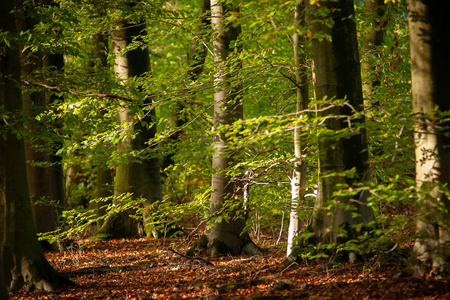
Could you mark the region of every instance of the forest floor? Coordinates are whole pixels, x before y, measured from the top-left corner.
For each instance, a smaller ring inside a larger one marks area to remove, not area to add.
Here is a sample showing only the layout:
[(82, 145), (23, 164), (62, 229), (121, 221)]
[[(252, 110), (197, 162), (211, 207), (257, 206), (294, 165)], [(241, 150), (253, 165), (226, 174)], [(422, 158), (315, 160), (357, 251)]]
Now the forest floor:
[(425, 276), (402, 278), (398, 276), (407, 260), (379, 257), (369, 261), (351, 264), (346, 262), (331, 269), (323, 268), (325, 261), (284, 264), (285, 244), (274, 245), (273, 239), (266, 238), (258, 242), (259, 247), (268, 250), (257, 256), (224, 257), (218, 258), (190, 258), (179, 255), (186, 250), (182, 238), (159, 240), (148, 238), (92, 242), (81, 240), (76, 242), (74, 249), (58, 253), (54, 252), (45, 252), (46, 257), (53, 266), (73, 281), (76, 286), (67, 286), (53, 292), (34, 291), (28, 292), (22, 290), (9, 294), (11, 299), (304, 299), (450, 299), (450, 282), (438, 279), (431, 273)]

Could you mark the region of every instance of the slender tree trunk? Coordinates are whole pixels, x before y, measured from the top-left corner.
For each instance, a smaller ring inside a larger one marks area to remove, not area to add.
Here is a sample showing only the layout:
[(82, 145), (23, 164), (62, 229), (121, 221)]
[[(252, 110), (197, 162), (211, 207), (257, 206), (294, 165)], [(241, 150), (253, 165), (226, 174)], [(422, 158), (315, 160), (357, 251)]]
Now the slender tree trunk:
[[(117, 166), (116, 171), (114, 187), (114, 196), (119, 196), (128, 193), (133, 193), (133, 197), (138, 198), (145, 198), (148, 204), (162, 200), (162, 192), (159, 163), (158, 159), (154, 157), (137, 160), (138, 159), (130, 158), (121, 165)], [(112, 44), (113, 50), (116, 56), (114, 67), (116, 75), (124, 82), (136, 76), (139, 76), (150, 71), (150, 58), (147, 48), (139, 48), (123, 53), (123, 50), (132, 42), (133, 38), (145, 33), (145, 24), (141, 24), (133, 26), (128, 26), (124, 23), (122, 28), (111, 31)], [(148, 141), (154, 137), (156, 132), (156, 126), (153, 125), (149, 128), (144, 127), (141, 122), (146, 122), (150, 125), (154, 120), (154, 112), (149, 112), (139, 123), (134, 113), (132, 113), (128, 107), (123, 107), (118, 117), (120, 122), (125, 126), (129, 134), (138, 133), (135, 139), (128, 138), (118, 143), (118, 152), (123, 154), (130, 153), (130, 151), (142, 150), (148, 147)], [(106, 220), (98, 234), (116, 238), (135, 237), (142, 235), (139, 222), (129, 216), (134, 211), (125, 211)], [(145, 227), (147, 235), (157, 235), (153, 227)], [(144, 223), (150, 224), (150, 218), (148, 214), (144, 214)]]
[[(62, 142), (57, 140), (58, 141), (54, 141), (53, 149), (49, 152), (50, 160), (52, 165), (51, 170), (51, 183), (52, 181), (51, 190), (52, 196), (55, 201), (59, 207), (58, 210), (62, 209), (66, 205), (65, 188), (63, 165), (61, 156), (56, 155), (57, 151), (62, 148)], [(45, 67), (51, 67), (58, 71), (58, 72), (62, 72), (64, 65), (64, 58), (63, 54), (57, 53), (52, 54), (45, 54), (43, 62)], [(53, 94), (46, 94), (46, 99), (47, 107), (62, 99), (60, 97)], [(62, 124), (56, 125), (62, 127)]]
[(89, 201), (84, 193), (80, 195), (77, 191), (84, 185), (83, 181), (85, 176), (84, 171), (81, 165), (77, 163), (70, 165), (66, 168), (66, 176), (65, 185), (66, 197), (71, 204), (76, 206), (80, 205), (84, 208), (88, 208)]
[[(29, 142), (25, 143), (25, 157), (27, 161), (27, 173), (28, 183), (33, 211), (33, 215), (37, 233), (45, 233), (55, 231), (58, 225), (58, 215), (56, 205), (60, 204), (62, 200), (58, 195), (54, 195), (53, 166), (41, 166), (32, 164), (47, 164), (51, 163), (51, 156), (48, 151), (39, 150), (39, 145), (44, 146), (39, 141), (35, 141), (34, 145)], [(45, 94), (38, 92), (30, 94), (28, 93), (23, 94), (23, 107), (27, 112), (29, 118), (35, 118), (36, 112), (45, 107)], [(45, 248), (58, 249), (57, 245), (52, 245), (45, 243), (41, 243)], [(36, 128), (29, 127), (32, 133)], [(22, 69), (26, 73), (28, 68)]]
[[(229, 218), (216, 223), (206, 231), (206, 235), (209, 241), (208, 249), (211, 256), (217, 256), (229, 254), (236, 255), (245, 252), (254, 252), (256, 247), (252, 242), (247, 232), (243, 232), (246, 225), (246, 219), (242, 211), (243, 200), (234, 181), (226, 173), (229, 167), (234, 163), (234, 155), (229, 148), (225, 129), (214, 137), (214, 152), (212, 162), (212, 166), (215, 172), (212, 177), (211, 212), (220, 214), (221, 209), (226, 209)], [(235, 121), (243, 117), (242, 105), (239, 92), (240, 85), (233, 84), (231, 77), (240, 66), (240, 62), (233, 61), (229, 58), (232, 53), (230, 42), (237, 39), (241, 31), (240, 25), (235, 22), (226, 23), (225, 19), (231, 11), (236, 18), (239, 13), (238, 8), (225, 7), (220, 1), (211, 0), (211, 10), (214, 54), (215, 76), (214, 111), (214, 126), (218, 128), (223, 125), (230, 125)], [(226, 202), (230, 203), (235, 207), (225, 207)]]
[[(204, 45), (205, 34), (209, 32), (207, 28), (210, 24), (209, 12), (210, 10), (210, 0), (200, 0), (200, 5), (199, 16), (200, 22), (196, 29), (195, 36), (192, 43), (192, 49), (189, 55), (189, 60), (188, 62), (190, 66), (188, 73), (189, 78), (194, 82), (198, 79), (204, 68), (204, 65), (207, 53), (207, 49)], [(177, 131), (170, 136), (170, 141), (173, 145), (173, 149), (170, 148), (169, 152), (165, 155), (162, 164), (162, 170), (164, 170), (169, 166), (174, 164), (173, 157), (176, 152), (176, 145), (183, 131), (184, 126), (188, 120), (186, 111), (185, 110), (186, 106), (177, 101), (173, 107), (174, 115), (174, 121)]]
[[(103, 74), (109, 71), (108, 58), (108, 41), (104, 33), (99, 32), (91, 35), (92, 41), (91, 50), (93, 59), (89, 61), (89, 69), (93, 70), (94, 74)], [(110, 169), (104, 161), (97, 161), (95, 168), (97, 177), (96, 179), (95, 196), (98, 198), (108, 198), (113, 196), (113, 176)], [(110, 201), (101, 201), (96, 204), (96, 211), (98, 219), (97, 222), (97, 229), (98, 231), (105, 221), (100, 217), (104, 217), (107, 212), (107, 206), (113, 203)], [(99, 82), (100, 88), (102, 92), (109, 92), (107, 88), (109, 81), (106, 79)], [(111, 145), (106, 145), (106, 148)]]
[[(433, 1), (408, 0), (408, 19), (410, 31), (410, 39), (412, 70), (412, 96), (415, 119), (415, 133), (416, 179), (421, 204), (417, 224), (417, 236), (413, 250), (413, 254), (416, 260), (416, 272), (421, 274), (433, 270), (443, 277), (450, 278), (450, 201), (442, 186), (450, 186), (450, 138), (448, 134), (450, 122), (445, 121), (450, 110), (450, 89), (448, 88), (450, 63), (450, 29), (447, 11), (443, 9), (441, 2)], [(448, 114), (444, 117), (440, 116), (440, 112)]]
[[(293, 250), (294, 240), (298, 235), (299, 231), (303, 229), (303, 221), (299, 219), (299, 203), (304, 203), (306, 187), (306, 179), (307, 163), (302, 157), (302, 145), (300, 136), (301, 130), (300, 126), (295, 126), (294, 131), (294, 144), (295, 158), (293, 176), (291, 183), (292, 196), (290, 218), (288, 234), (287, 255), (288, 257)], [(306, 55), (303, 47), (305, 42), (303, 36), (295, 32), (293, 36), (293, 50), (296, 81), (298, 85), (297, 89), (296, 108), (297, 112), (306, 109), (308, 101), (308, 80), (306, 64)], [(305, 27), (305, 9), (303, 1), (296, 6), (294, 16), (294, 24), (299, 31)]]
[[(8, 131), (1, 137), (0, 146), (0, 234), (1, 238), (0, 259), (3, 263), (3, 268), (6, 282), (10, 289), (24, 288), (29, 289), (37, 288), (49, 291), (59, 287), (63, 284), (70, 282), (55, 271), (45, 258), (37, 239), (28, 188), (26, 170), (24, 144), (23, 140), (19, 139), (12, 131)], [(2, 43), (0, 47), (2, 54), (0, 58), (0, 105), (4, 106), (5, 112), (13, 116), (22, 110), (22, 100), (21, 90), (17, 83), (21, 81), (20, 72), (19, 46), (14, 44), (8, 45)], [(0, 31), (7, 33), (16, 33), (15, 18), (10, 13), (13, 9), (13, 0), (0, 1)], [(1, 128), (6, 128), (4, 123)]]
[[(106, 199), (109, 197), (113, 196), (113, 177), (109, 169), (105, 169), (99, 166), (97, 171), (96, 188), (96, 198), (102, 198)], [(100, 219), (97, 220), (97, 230), (101, 230), (100, 229), (104, 223), (104, 219), (102, 219), (106, 214), (108, 205), (112, 204), (112, 201), (102, 201), (97, 203), (97, 207), (96, 212), (97, 215)]]
[(384, 0), (365, 0), (365, 12), (369, 15), (371, 22), (368, 27), (365, 28), (365, 32), (363, 36), (363, 45), (362, 49), (363, 57), (362, 69), (363, 81), (363, 92), (365, 100), (373, 98), (374, 88), (380, 86), (380, 70), (377, 70), (373, 60), (372, 56), (378, 57), (379, 48), (384, 43), (385, 37), (385, 32), (383, 28), (381, 28), (381, 20), (385, 12), (385, 7)]
[[(367, 144), (366, 131), (362, 128), (345, 138), (335, 138), (335, 132), (349, 127), (347, 119), (339, 116), (351, 116), (354, 112), (347, 106), (339, 106), (320, 112), (319, 117), (330, 117), (325, 122), (327, 128), (333, 131), (331, 135), (320, 139), (318, 144), (319, 152), (319, 186), (311, 225), (319, 245), (337, 242), (338, 228), (342, 227), (347, 230), (347, 238), (351, 238), (358, 234), (351, 225), (364, 224), (368, 226), (369, 222), (374, 221), (374, 215), (372, 209), (366, 205), (368, 193), (362, 192), (354, 196), (332, 197), (339, 184), (347, 184), (351, 189), (355, 183), (364, 181), (369, 179)], [(320, 7), (311, 4), (312, 19), (312, 28), (311, 51), (313, 66), (313, 73), (315, 96), (316, 100), (333, 99), (344, 99), (357, 110), (362, 109), (363, 105), (361, 78), (361, 73), (352, 0), (339, 0), (337, 1), (320, 1)], [(332, 18), (334, 24), (331, 28), (322, 22), (323, 18), (316, 15), (316, 9), (323, 12), (325, 8), (329, 10), (329, 15), (324, 18)], [(331, 42), (326, 39), (319, 40), (315, 35), (324, 33), (331, 37)], [(361, 119), (352, 121), (351, 127), (356, 128), (365, 121)], [(342, 173), (355, 169), (354, 178), (348, 177)], [(329, 209), (327, 208), (333, 199), (337, 202)], [(344, 209), (342, 205), (348, 205), (352, 209)], [(331, 173), (335, 176), (325, 176)]]
[(194, 81), (196, 81), (202, 72), (203, 70), (206, 57), (207, 53), (207, 49), (203, 44), (205, 39), (204, 35), (210, 31), (206, 28), (211, 25), (211, 21), (209, 17), (210, 5), (210, 0), (200, 0), (200, 9), (199, 13), (200, 19), (200, 23), (196, 30), (196, 38), (193, 39), (192, 45), (192, 49), (190, 55), (190, 61), (189, 63), (191, 67), (189, 74), (190, 78)]

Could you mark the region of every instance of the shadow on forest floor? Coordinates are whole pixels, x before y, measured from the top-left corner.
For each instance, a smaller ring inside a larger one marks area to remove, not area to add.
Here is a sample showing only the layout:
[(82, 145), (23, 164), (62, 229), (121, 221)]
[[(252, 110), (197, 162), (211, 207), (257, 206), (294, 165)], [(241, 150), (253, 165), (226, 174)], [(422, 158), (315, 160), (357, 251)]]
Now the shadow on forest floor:
[[(371, 261), (353, 264), (342, 264), (330, 270), (318, 271), (323, 262), (281, 265), (285, 251), (279, 246), (275, 246), (263, 241), (258, 245), (269, 250), (258, 257), (224, 257), (211, 259), (203, 258), (212, 264), (198, 259), (191, 259), (178, 255), (167, 246), (163, 246), (161, 241), (150, 238), (143, 239), (102, 241), (91, 243), (80, 241), (78, 249), (58, 253), (46, 252), (46, 257), (54, 267), (75, 282), (77, 286), (65, 288), (49, 293), (36, 290), (32, 292), (20, 291), (9, 294), (12, 299), (193, 299), (299, 299), (303, 298), (330, 299), (450, 299), (450, 283), (432, 276), (403, 278), (398, 278), (399, 271), (392, 262)], [(181, 246), (182, 238), (165, 240), (165, 244), (175, 247), (181, 254), (185, 249)]]

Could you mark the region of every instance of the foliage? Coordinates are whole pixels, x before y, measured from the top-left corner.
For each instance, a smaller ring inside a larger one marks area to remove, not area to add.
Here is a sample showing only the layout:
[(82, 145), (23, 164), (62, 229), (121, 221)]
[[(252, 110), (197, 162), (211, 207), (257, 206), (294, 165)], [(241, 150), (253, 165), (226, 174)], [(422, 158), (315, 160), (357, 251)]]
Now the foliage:
[[(230, 207), (224, 207), (220, 216), (209, 213), (208, 196), (210, 192), (212, 138), (217, 131), (226, 130), (232, 149), (238, 152), (238, 164), (229, 167), (228, 174), (238, 182), (241, 191), (248, 187), (243, 213), (248, 213), (252, 222), (249, 226), (256, 233), (260, 227), (273, 231), (274, 239), (287, 224), (290, 206), (290, 183), (294, 156), (292, 144), (294, 126), (300, 126), (302, 143), (308, 164), (308, 193), (312, 194), (317, 186), (317, 141), (322, 138), (346, 139), (352, 134), (352, 130), (330, 131), (323, 126), (324, 119), (317, 117), (315, 109), (320, 101), (337, 106), (345, 105), (345, 99), (313, 99), (306, 111), (295, 115), (295, 92), (291, 36), (295, 31), (307, 38), (311, 36), (308, 28), (293, 27), (293, 10), (297, 1), (245, 1), (240, 4), (240, 16), (232, 16), (242, 25), (243, 33), (233, 44), (235, 51), (230, 59), (242, 60), (242, 68), (232, 76), (233, 83), (242, 83), (242, 97), (245, 118), (225, 128), (212, 128), (214, 86), (212, 48), (208, 35), (209, 28), (203, 28), (202, 36), (194, 36), (199, 23), (198, 3), (186, 0), (172, 1), (134, 1), (131, 6), (127, 1), (61, 0), (52, 5), (35, 5), (30, 12), (38, 21), (33, 28), (14, 37), (0, 34), (0, 40), (20, 39), (24, 47), (36, 56), (63, 52), (66, 61), (62, 72), (45, 66), (30, 74), (23, 74), (24, 91), (45, 91), (62, 98), (44, 108), (31, 120), (19, 114), (13, 116), (0, 112), (4, 125), (0, 131), (12, 130), (29, 141), (41, 141), (40, 147), (55, 148), (55, 144), (62, 145), (57, 154), (62, 157), (65, 168), (77, 164), (84, 183), (74, 188), (90, 199), (90, 205), (82, 210), (76, 199), (69, 199), (70, 207), (64, 209), (61, 233), (73, 238), (96, 221), (95, 204), (100, 201), (94, 194), (95, 170), (99, 168), (114, 170), (119, 164), (132, 160), (139, 161), (147, 155), (162, 158), (170, 153), (174, 162), (164, 170), (163, 201), (144, 208), (143, 200), (133, 195), (124, 195), (124, 206), (110, 206), (107, 214), (133, 206), (139, 211), (150, 210), (156, 223), (167, 218), (182, 226), (193, 228), (202, 220), (212, 221), (226, 217)], [(392, 1), (386, 6), (386, 43), (377, 49), (378, 54), (363, 57), (374, 62), (381, 83), (364, 109), (356, 108), (355, 118), (365, 117), (365, 124), (356, 126), (355, 119), (349, 119), (353, 132), (366, 130), (368, 135), (371, 173), (370, 182), (362, 182), (359, 187), (371, 192), (370, 204), (375, 210), (378, 229), (372, 238), (364, 236), (358, 241), (349, 242), (341, 248), (364, 252), (367, 244), (377, 250), (377, 243), (393, 241), (406, 244), (405, 231), (410, 234), (415, 207), (414, 160), (412, 114), (410, 96), (410, 68), (405, 3)], [(129, 48), (148, 47), (151, 54), (151, 72), (122, 85), (112, 71), (113, 53), (108, 54), (109, 66), (105, 69), (93, 68), (89, 62), (92, 58), (91, 39), (94, 34), (108, 34), (124, 19), (130, 27), (145, 19), (147, 34), (135, 40)], [(135, 137), (137, 133), (125, 130), (128, 124), (118, 123), (116, 116), (122, 107), (127, 107), (136, 114), (133, 122), (138, 122), (153, 109), (157, 111), (153, 122), (144, 124), (144, 130), (155, 125), (158, 132), (154, 139), (147, 141), (145, 151), (128, 153), (116, 151), (118, 142)], [(188, 76), (192, 60), (192, 41), (195, 37), (208, 50), (203, 72), (195, 82)], [(313, 210), (313, 196), (301, 205), (300, 217), (306, 224)], [(356, 19), (360, 36), (369, 22), (358, 3)], [(349, 186), (342, 186), (336, 195), (354, 193)], [(32, 132), (23, 131), (24, 121), (39, 129)], [(176, 121), (181, 114), (186, 121), (178, 128)], [(410, 210), (408, 215), (397, 214), (399, 208)], [(302, 50), (309, 56), (309, 48), (306, 44)], [(320, 6), (320, 1), (308, 1), (313, 5)], [(180, 133), (176, 142), (170, 138)]]

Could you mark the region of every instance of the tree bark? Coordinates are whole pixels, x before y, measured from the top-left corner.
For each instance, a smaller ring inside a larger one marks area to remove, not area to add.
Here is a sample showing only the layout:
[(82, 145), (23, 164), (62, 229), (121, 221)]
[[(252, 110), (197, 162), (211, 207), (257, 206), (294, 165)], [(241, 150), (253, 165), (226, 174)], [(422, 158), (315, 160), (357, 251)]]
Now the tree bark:
[(210, 0), (201, 0), (200, 5), (199, 18), (200, 16), (200, 23), (196, 30), (196, 36), (193, 40), (192, 45), (192, 49), (190, 55), (190, 59), (189, 63), (191, 67), (189, 73), (189, 75), (192, 81), (196, 81), (202, 72), (203, 70), (206, 57), (207, 53), (207, 48), (203, 45), (205, 37), (204, 38), (205, 33), (209, 32), (206, 28), (211, 25), (211, 21), (209, 17), (208, 11), (211, 9), (210, 4)]
[[(128, 155), (128, 159), (116, 168), (114, 191), (115, 197), (131, 192), (135, 198), (144, 198), (149, 204), (162, 200), (162, 190), (159, 163), (158, 158), (154, 157), (138, 159), (131, 157), (130, 151), (143, 150), (145, 154), (148, 141), (154, 137), (156, 132), (156, 126), (152, 125), (148, 128), (142, 125), (142, 122), (153, 123), (154, 111), (149, 112), (139, 121), (134, 113), (127, 107), (123, 107), (118, 117), (120, 122), (125, 126), (129, 134), (138, 133), (133, 140), (129, 137), (118, 143), (117, 149), (119, 153)], [(124, 84), (127, 80), (150, 71), (150, 59), (147, 47), (123, 52), (126, 47), (131, 44), (133, 39), (145, 33), (145, 23), (132, 26), (128, 26), (124, 23), (122, 28), (116, 29), (111, 31), (112, 46), (115, 57), (114, 69), (117, 76)], [(105, 235), (111, 238), (118, 238), (137, 237), (142, 234), (139, 222), (130, 216), (134, 211), (126, 211), (108, 218), (99, 231), (98, 235)], [(145, 228), (147, 235), (157, 235), (155, 230), (151, 226), (150, 214), (144, 214), (144, 224), (149, 223), (150, 227)], [(145, 100), (146, 104), (151, 104)]]
[[(200, 0), (200, 5), (199, 16), (200, 22), (196, 29), (195, 36), (192, 43), (192, 48), (188, 58), (188, 62), (190, 67), (187, 74), (192, 81), (195, 82), (203, 71), (207, 53), (207, 48), (203, 45), (205, 38), (205, 34), (209, 32), (207, 28), (210, 24), (209, 12), (210, 10), (210, 0)], [(173, 106), (174, 118), (174, 122), (177, 129), (170, 137), (169, 143), (170, 141), (173, 145), (165, 155), (162, 164), (163, 175), (165, 175), (164, 170), (169, 166), (174, 164), (173, 157), (177, 151), (176, 146), (180, 136), (182, 135), (184, 126), (188, 120), (187, 115), (188, 115), (183, 104), (177, 101)]]
[[(319, 177), (318, 192), (311, 224), (319, 250), (321, 245), (337, 242), (339, 228), (346, 228), (348, 240), (358, 234), (351, 225), (364, 224), (368, 226), (369, 222), (374, 221), (374, 215), (372, 210), (367, 204), (368, 192), (359, 193), (353, 197), (348, 196), (338, 197), (333, 196), (338, 184), (347, 184), (351, 189), (358, 182), (362, 182), (369, 179), (367, 140), (365, 129), (361, 128), (343, 138), (335, 138), (336, 133), (349, 127), (345, 116), (350, 117), (354, 112), (350, 107), (341, 105), (319, 113), (319, 117), (329, 118), (325, 121), (326, 127), (331, 130), (330, 134), (319, 139), (318, 147), (319, 151)], [(363, 102), (361, 78), (361, 72), (354, 18), (353, 0), (340, 0), (338, 1), (321, 1), (319, 6), (311, 5), (312, 19), (311, 24), (312, 28), (311, 49), (315, 98), (319, 100), (345, 99), (354, 109), (359, 110), (363, 108)], [(352, 120), (351, 128), (356, 128), (364, 123), (362, 116), (359, 120)], [(316, 10), (328, 11), (328, 15), (324, 17), (316, 16)], [(321, 39), (317, 37), (326, 33), (332, 40)], [(343, 173), (355, 169), (354, 178)], [(337, 202), (328, 209), (327, 207), (333, 199)], [(333, 23), (331, 28), (326, 23), (331, 19)], [(342, 205), (349, 205), (352, 209), (344, 209)], [(333, 176), (325, 176), (333, 173)]]
[[(108, 72), (110, 68), (108, 64), (108, 41), (106, 36), (102, 32), (98, 32), (91, 35), (92, 44), (90, 49), (93, 59), (89, 61), (89, 68), (95, 74)], [(95, 168), (97, 177), (96, 179), (95, 196), (98, 198), (109, 199), (114, 194), (113, 187), (113, 181), (114, 179), (110, 169), (107, 164), (107, 162), (102, 159), (95, 161)], [(96, 203), (96, 213), (98, 218), (97, 223), (97, 229), (99, 231), (104, 222), (103, 218), (106, 214), (108, 205), (112, 204), (111, 199), (106, 201), (101, 201)], [(107, 79), (99, 81), (98, 85), (103, 93), (109, 93), (108, 87), (109, 83)], [(105, 150), (112, 146), (110, 145), (105, 145)], [(102, 154), (107, 155), (106, 150), (104, 153), (101, 148)], [(104, 76), (100, 77), (104, 78)]]
[(0, 299), (8, 300), (9, 298), (7, 290), (7, 288), (4, 273), (3, 268), (3, 264), (1, 260), (0, 261)]
[(449, 114), (450, 108), (450, 90), (448, 86), (450, 75), (448, 71), (450, 67), (450, 29), (447, 12), (442, 8), (442, 3), (435, 1), (408, 0), (408, 20), (410, 31), (410, 37), (413, 109), (415, 117), (415, 128), (416, 182), (418, 187), (420, 203), (419, 217), (417, 221), (417, 236), (413, 249), (413, 254), (416, 260), (415, 265), (417, 273), (421, 274), (433, 270), (443, 277), (450, 278), (450, 201), (444, 191), (450, 184), (450, 138), (448, 134), (449, 123), (441, 113)]
[[(50, 291), (70, 282), (55, 271), (45, 258), (37, 239), (28, 188), (26, 170), (24, 144), (23, 140), (17, 138), (16, 134), (8, 130), (2, 135), (0, 145), (0, 234), (1, 238), (0, 259), (3, 263), (3, 268), (6, 282), (12, 290), (21, 288), (30, 289), (36, 288)], [(22, 110), (21, 88), (16, 84), (20, 81), (20, 69), (19, 47), (15, 44), (7, 45), (3, 43), (0, 46), (2, 53), (0, 57), (0, 103), (4, 108), (6, 113), (13, 116)], [(0, 31), (11, 34), (16, 32), (15, 20), (12, 14), (13, 0), (0, 1)]]
[(378, 57), (379, 48), (384, 43), (385, 37), (385, 32), (383, 28), (381, 28), (381, 20), (385, 12), (385, 7), (384, 0), (365, 0), (365, 12), (369, 15), (370, 23), (365, 29), (365, 32), (363, 36), (363, 44), (362, 48), (363, 58), (362, 68), (363, 82), (363, 90), (364, 98), (368, 100), (373, 97), (374, 88), (380, 86), (380, 74), (374, 74), (380, 71), (376, 69), (376, 67), (371, 57), (372, 56)]
[[(306, 187), (306, 179), (307, 163), (302, 156), (302, 144), (300, 136), (301, 132), (300, 126), (295, 126), (294, 131), (294, 146), (295, 158), (293, 176), (291, 183), (292, 196), (290, 218), (288, 233), (287, 256), (291, 254), (294, 244), (294, 240), (303, 228), (303, 221), (299, 219), (299, 204), (304, 202)], [(305, 50), (301, 48), (304, 46), (305, 40), (302, 35), (295, 32), (293, 36), (293, 52), (295, 69), (295, 73), (297, 85), (296, 106), (296, 111), (298, 112), (307, 108), (308, 98), (308, 71), (306, 65), (306, 57)], [(305, 28), (305, 9), (303, 1), (296, 6), (294, 16), (294, 24), (299, 31)]]
[[(54, 164), (54, 160), (49, 145), (46, 145), (41, 138), (35, 138), (39, 133), (39, 129), (34, 127), (33, 124), (28, 124), (27, 129), (31, 134), (28, 140), (25, 144), (25, 158), (27, 162), (27, 172), (28, 184), (36, 229), (37, 233), (44, 233), (53, 232), (58, 227), (58, 210), (56, 206), (61, 206), (65, 203), (64, 189), (59, 186), (62, 182), (61, 164)], [(44, 92), (35, 92), (31, 93), (24, 93), (22, 96), (23, 108), (27, 113), (29, 119), (34, 120), (37, 114), (41, 113), (47, 106), (47, 99)], [(24, 50), (21, 44), (22, 73), (26, 74), (30, 74), (43, 66), (44, 56), (41, 52), (33, 53), (28, 49)], [(18, 32), (24, 32), (32, 28), (36, 22), (31, 16), (34, 8), (30, 5), (24, 4), (22, 0), (17, 0), (16, 5), (23, 7), (28, 16), (16, 21), (16, 24)], [(44, 248), (58, 251), (59, 247), (56, 243), (52, 244), (45, 241), (40, 243)]]
[[(235, 155), (229, 148), (228, 141), (226, 137), (226, 129), (222, 131), (214, 137), (214, 152), (212, 162), (212, 166), (215, 172), (212, 176), (212, 188), (210, 209), (212, 214), (217, 213), (221, 216), (221, 210), (226, 210), (228, 218), (215, 223), (207, 230), (206, 235), (208, 239), (208, 249), (211, 257), (229, 254), (236, 255), (246, 252), (253, 252), (256, 247), (251, 240), (249, 234), (243, 231), (246, 225), (246, 219), (242, 213), (242, 201), (236, 182), (226, 174), (229, 167), (234, 163)], [(236, 19), (240, 13), (237, 7), (227, 7), (219, 1), (211, 0), (211, 18), (213, 37), (215, 76), (214, 111), (214, 127), (218, 128), (223, 125), (230, 125), (235, 121), (243, 117), (242, 105), (239, 92), (241, 84), (236, 84), (237, 79), (231, 80), (234, 72), (240, 68), (240, 62), (230, 58), (234, 51), (230, 49), (231, 41), (237, 40), (242, 28), (236, 21), (227, 23), (225, 20), (231, 12)]]

